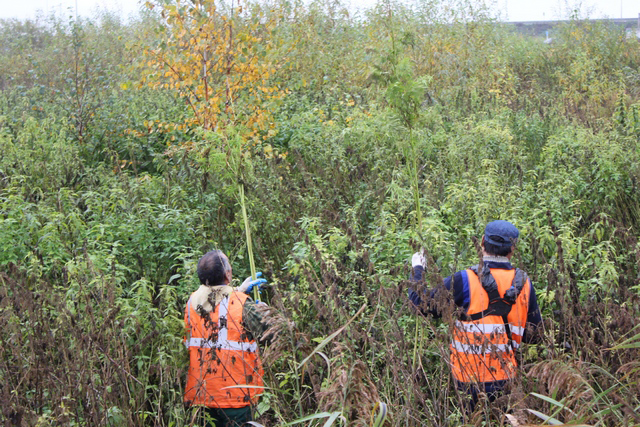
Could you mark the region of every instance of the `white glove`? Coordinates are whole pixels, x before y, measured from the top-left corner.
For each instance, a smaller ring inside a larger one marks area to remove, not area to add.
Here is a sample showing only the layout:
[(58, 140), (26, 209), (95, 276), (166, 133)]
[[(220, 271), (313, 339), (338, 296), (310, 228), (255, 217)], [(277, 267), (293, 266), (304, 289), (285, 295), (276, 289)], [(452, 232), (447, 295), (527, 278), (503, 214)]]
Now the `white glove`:
[(412, 257), (412, 267), (421, 266), (426, 269), (426, 260), (422, 253), (422, 251), (418, 252), (416, 252)]

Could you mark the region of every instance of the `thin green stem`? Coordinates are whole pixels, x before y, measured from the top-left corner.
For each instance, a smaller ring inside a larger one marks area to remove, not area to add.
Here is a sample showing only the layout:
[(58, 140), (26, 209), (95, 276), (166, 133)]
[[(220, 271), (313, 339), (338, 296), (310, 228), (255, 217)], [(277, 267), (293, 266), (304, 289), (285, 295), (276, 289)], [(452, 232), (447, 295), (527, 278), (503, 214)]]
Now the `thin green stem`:
[[(252, 241), (251, 237), (250, 224), (246, 208), (244, 189), (244, 184), (240, 184), (239, 189), (241, 208), (244, 222), (247, 248), (250, 266), (252, 280), (256, 280), (256, 271), (252, 247)], [(254, 287), (253, 292), (253, 296), (256, 301), (259, 299), (258, 287)]]
[(412, 172), (413, 190), (414, 196), (414, 200), (416, 211), (416, 219), (418, 235), (419, 235), (421, 231), (422, 219), (420, 203), (419, 178), (418, 173), (419, 173), (418, 164), (418, 154), (417, 145), (413, 137), (412, 130), (410, 129), (409, 137), (412, 150)]

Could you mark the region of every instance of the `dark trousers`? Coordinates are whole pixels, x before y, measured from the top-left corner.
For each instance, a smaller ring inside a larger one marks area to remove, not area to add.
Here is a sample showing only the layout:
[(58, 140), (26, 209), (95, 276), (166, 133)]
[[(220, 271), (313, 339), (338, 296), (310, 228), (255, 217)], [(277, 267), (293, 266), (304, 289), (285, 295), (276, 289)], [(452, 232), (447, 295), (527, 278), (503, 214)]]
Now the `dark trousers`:
[(246, 423), (252, 420), (252, 413), (250, 405), (242, 408), (198, 408), (201, 412), (198, 416), (196, 425), (206, 427), (241, 427)]
[(510, 385), (508, 381), (504, 380), (500, 381), (481, 383), (465, 383), (456, 381), (456, 386), (458, 390), (468, 395), (469, 399), (465, 407), (465, 411), (469, 414), (473, 412), (478, 402), (480, 393), (485, 393), (490, 403), (503, 394), (505, 389)]

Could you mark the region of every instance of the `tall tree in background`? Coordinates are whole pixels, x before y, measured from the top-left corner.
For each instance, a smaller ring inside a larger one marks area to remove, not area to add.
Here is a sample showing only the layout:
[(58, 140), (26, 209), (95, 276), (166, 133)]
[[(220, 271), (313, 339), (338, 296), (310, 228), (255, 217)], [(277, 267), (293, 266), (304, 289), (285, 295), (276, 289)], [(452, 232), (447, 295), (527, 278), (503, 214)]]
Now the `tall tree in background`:
[[(228, 191), (237, 194), (244, 222), (247, 249), (252, 277), (257, 278), (253, 254), (249, 217), (246, 210), (245, 187), (249, 180), (250, 164), (247, 160), (251, 153), (250, 144), (255, 144), (275, 134), (266, 106), (270, 101), (280, 98), (283, 92), (269, 82), (277, 69), (269, 53), (273, 48), (271, 33), (275, 24), (274, 19), (266, 17), (258, 6), (250, 12), (244, 11), (242, 5), (232, 0), (228, 8), (214, 0), (192, 0), (185, 3), (177, 1), (161, 5), (162, 28), (163, 34), (157, 47), (144, 50), (148, 60), (149, 73), (145, 79), (153, 88), (172, 91), (185, 101), (193, 114), (182, 124), (158, 124), (167, 131), (176, 127), (180, 130), (204, 130), (202, 150), (197, 154), (205, 172), (203, 182), (205, 188), (209, 175), (217, 175), (222, 179)], [(154, 9), (154, 3), (148, 2), (147, 7)]]
[(163, 21), (161, 42), (155, 47), (146, 48), (148, 72), (142, 81), (154, 88), (173, 91), (186, 102), (193, 115), (183, 123), (174, 125), (180, 129), (195, 127), (222, 133), (229, 127), (238, 129), (244, 140), (257, 138), (260, 131), (269, 132), (269, 115), (266, 107), (269, 102), (282, 96), (283, 92), (269, 81), (277, 67), (269, 54), (274, 46), (270, 36), (275, 25), (274, 19), (267, 19), (259, 9), (253, 13), (247, 13), (239, 2), (232, 1), (230, 7), (224, 9), (213, 0), (194, 0), (186, 2), (177, 0), (168, 4), (146, 2), (149, 8), (160, 7)]

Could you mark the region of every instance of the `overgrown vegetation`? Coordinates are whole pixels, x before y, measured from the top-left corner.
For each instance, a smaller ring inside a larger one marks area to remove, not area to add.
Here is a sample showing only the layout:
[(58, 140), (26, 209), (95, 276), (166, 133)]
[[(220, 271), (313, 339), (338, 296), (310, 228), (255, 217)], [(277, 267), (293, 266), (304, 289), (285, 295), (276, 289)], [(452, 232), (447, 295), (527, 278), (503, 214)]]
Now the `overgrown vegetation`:
[[(263, 349), (268, 389), (259, 408), (261, 425), (276, 426), (316, 414), (306, 425), (503, 425), (506, 409), (522, 423), (564, 422), (607, 426), (640, 425), (640, 198), (640, 45), (615, 27), (576, 19), (559, 29), (552, 45), (519, 34), (492, 19), (481, 3), (432, 1), (406, 6), (385, 0), (361, 16), (352, 16), (340, 2), (215, 4), (203, 1), (157, 3), (133, 23), (105, 13), (94, 20), (30, 22), (0, 21), (0, 337), (0, 419), (7, 425), (187, 426), (192, 418), (181, 402), (187, 359), (182, 340), (184, 303), (196, 286), (195, 263), (205, 251), (218, 247), (229, 255), (236, 279), (250, 274), (238, 188), (244, 188), (256, 261), (273, 286), (262, 297), (277, 309), (273, 344)], [(474, 414), (464, 414), (447, 365), (449, 322), (419, 317), (407, 299), (410, 254), (423, 246), (429, 255), (429, 279), (418, 287), (435, 287), (443, 277), (477, 262), (473, 241), (490, 219), (512, 220), (522, 233), (514, 264), (530, 273), (546, 321), (542, 344), (525, 347), (521, 357), (523, 376), (500, 408), (482, 404)], [(199, 25), (208, 27), (207, 37), (199, 37)]]

